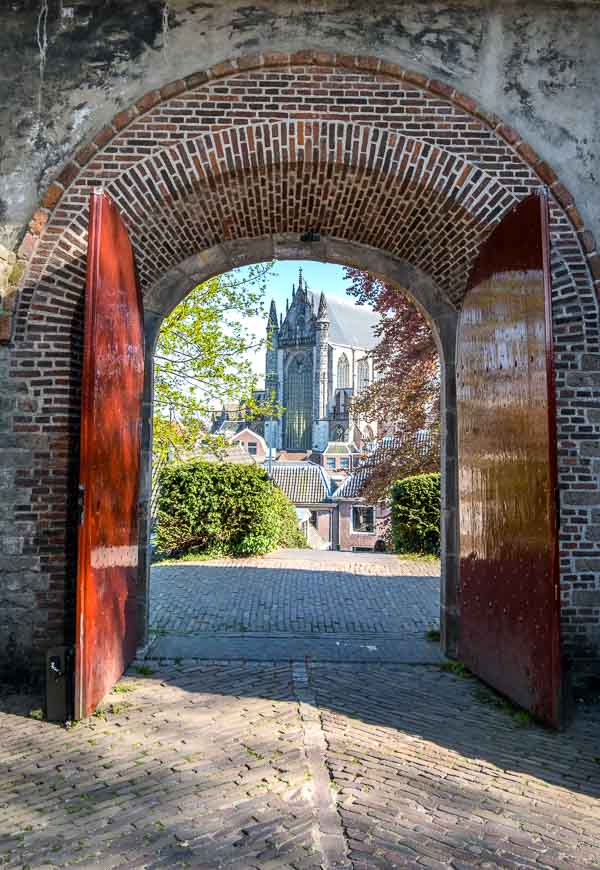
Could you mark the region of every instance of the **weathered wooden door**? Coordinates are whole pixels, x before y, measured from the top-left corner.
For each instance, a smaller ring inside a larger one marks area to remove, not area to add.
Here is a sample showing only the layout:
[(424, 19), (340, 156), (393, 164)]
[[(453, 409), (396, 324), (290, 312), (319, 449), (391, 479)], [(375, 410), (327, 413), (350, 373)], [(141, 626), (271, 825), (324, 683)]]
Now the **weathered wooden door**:
[(142, 306), (136, 276), (133, 250), (118, 210), (106, 194), (96, 191), (91, 195), (85, 311), (80, 460), (80, 515), (76, 615), (75, 694), (75, 719), (89, 715), (112, 687), (136, 653), (136, 594), (138, 555), (138, 488), (144, 360), (144, 340)]
[(461, 623), (459, 657), (476, 675), (548, 724), (560, 725), (560, 684), (559, 589), (556, 500), (557, 492), (554, 390), (553, 382), (547, 202), (544, 196), (531, 195), (512, 210), (484, 244), (473, 271), (460, 320), (457, 363), (459, 459)]

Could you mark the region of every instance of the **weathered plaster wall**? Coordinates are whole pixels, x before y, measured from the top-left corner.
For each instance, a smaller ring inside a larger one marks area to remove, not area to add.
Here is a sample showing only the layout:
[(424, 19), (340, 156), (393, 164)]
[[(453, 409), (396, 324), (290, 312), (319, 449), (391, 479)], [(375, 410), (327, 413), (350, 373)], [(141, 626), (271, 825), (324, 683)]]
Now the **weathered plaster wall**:
[(0, 242), (14, 239), (32, 215), (41, 192), (75, 149), (114, 115), (154, 87), (242, 54), (307, 48), (375, 55), (442, 80), (464, 92), (514, 126), (525, 140), (551, 163), (573, 194), (587, 224), (597, 231), (600, 225), (600, 199), (597, 194), (600, 151), (599, 86), (600, 5), (597, 0), (562, 2), (471, 0), (460, 2), (399, 2), (395, 0), (255, 0), (170, 0), (168, 39), (163, 35), (163, 0), (48, 0), (46, 64), (41, 88), (37, 20), (44, 0), (12, 0), (0, 13), (0, 56), (2, 60), (0, 123), (2, 142), (0, 173)]

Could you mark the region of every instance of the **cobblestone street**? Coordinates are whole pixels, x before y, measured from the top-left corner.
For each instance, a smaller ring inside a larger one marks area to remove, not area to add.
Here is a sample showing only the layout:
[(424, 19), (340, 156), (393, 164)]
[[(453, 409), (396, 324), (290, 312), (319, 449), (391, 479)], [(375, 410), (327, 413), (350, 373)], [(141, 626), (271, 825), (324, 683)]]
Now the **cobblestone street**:
[(294, 868), (480, 867), (595, 868), (600, 867), (600, 711), (580, 707), (575, 723), (562, 735), (529, 724), (521, 724), (474, 680), (462, 678), (435, 666), (257, 663), (144, 663), (141, 674), (134, 668), (105, 701), (99, 713), (69, 730), (26, 716), (35, 699), (8, 699), (1, 706), (0, 863), (9, 868), (101, 867)]
[[(305, 554), (303, 562), (290, 553), (242, 563), (220, 562), (153, 569), (153, 616), (155, 638), (146, 657), (135, 662), (95, 715), (69, 729), (38, 719), (39, 697), (8, 696), (0, 702), (0, 864), (9, 868), (254, 868), (258, 870), (303, 870), (307, 868), (554, 868), (600, 868), (600, 707), (579, 704), (574, 722), (561, 734), (543, 729), (480, 684), (444, 661), (423, 632), (437, 617), (438, 564), (332, 554), (330, 558)], [(330, 638), (317, 657), (295, 657), (302, 634)], [(164, 643), (196, 643), (196, 655), (158, 658), (154, 652)], [(212, 633), (229, 651), (228, 660), (208, 660), (202, 632)], [(282, 655), (271, 662), (258, 655), (276, 636)], [(381, 651), (387, 640), (396, 660)], [(228, 624), (227, 595), (234, 615)], [(354, 636), (357, 646), (342, 644)]]
[(439, 626), (439, 563), (435, 561), (403, 561), (389, 554), (293, 551), (280, 551), (263, 558), (154, 566), (151, 577), (150, 609), (151, 655), (158, 657), (296, 659), (379, 660), (432, 662), (440, 660), (436, 650), (424, 640), (427, 628)]

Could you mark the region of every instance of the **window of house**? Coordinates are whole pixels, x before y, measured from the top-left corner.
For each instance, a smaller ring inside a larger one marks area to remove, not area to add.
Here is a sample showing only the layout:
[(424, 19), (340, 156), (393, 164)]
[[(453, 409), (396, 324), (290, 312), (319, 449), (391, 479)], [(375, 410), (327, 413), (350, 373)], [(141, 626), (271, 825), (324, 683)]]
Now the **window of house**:
[(374, 507), (353, 506), (352, 519), (353, 532), (374, 533), (375, 529), (374, 516)]
[(318, 520), (318, 516), (316, 511), (310, 511), (310, 523), (313, 527), (317, 527)]
[(350, 461), (349, 457), (342, 457), (340, 460), (340, 467), (343, 469), (349, 469), (350, 467)]
[(327, 457), (327, 468), (335, 470), (336, 468), (336, 461), (335, 457)]
[(247, 442), (247, 450), (250, 455), (257, 455), (257, 449), (258, 445), (257, 442)]

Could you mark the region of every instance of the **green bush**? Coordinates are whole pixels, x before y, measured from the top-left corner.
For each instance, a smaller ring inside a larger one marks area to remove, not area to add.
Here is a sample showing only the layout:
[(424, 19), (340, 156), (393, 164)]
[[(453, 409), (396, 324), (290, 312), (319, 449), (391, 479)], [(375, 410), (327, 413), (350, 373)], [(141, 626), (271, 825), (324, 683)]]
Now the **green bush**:
[(157, 548), (160, 552), (181, 555), (192, 552), (217, 555), (255, 555), (268, 552), (279, 546), (297, 547), (306, 545), (298, 526), (294, 507), (284, 494), (268, 478), (265, 471), (254, 465), (221, 464), (196, 460), (166, 466), (161, 474), (158, 508)]
[(395, 483), (391, 491), (391, 526), (394, 549), (398, 552), (412, 552), (428, 554), (439, 554), (440, 546), (440, 473), (429, 473), (408, 477)]

